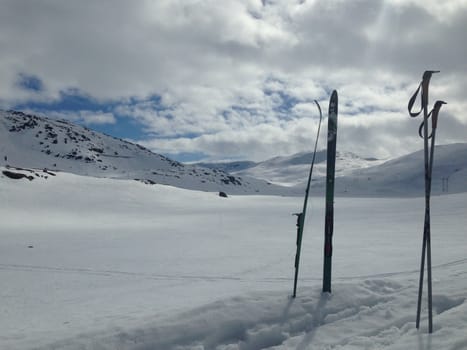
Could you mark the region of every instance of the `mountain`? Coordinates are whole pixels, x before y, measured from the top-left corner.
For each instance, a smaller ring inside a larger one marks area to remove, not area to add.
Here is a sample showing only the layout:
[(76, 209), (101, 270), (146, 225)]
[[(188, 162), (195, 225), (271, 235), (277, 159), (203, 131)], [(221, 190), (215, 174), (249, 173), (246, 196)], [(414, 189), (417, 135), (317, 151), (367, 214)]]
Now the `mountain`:
[[(214, 169), (218, 169), (226, 171), (238, 176), (249, 176), (268, 181), (279, 185), (290, 186), (300, 185), (307, 180), (313, 155), (311, 152), (303, 152), (288, 156), (281, 156), (272, 158), (262, 162), (256, 162), (243, 161), (219, 163), (198, 163), (198, 165)], [(375, 165), (380, 164), (384, 161), (373, 158), (363, 158), (351, 152), (338, 151), (336, 155), (336, 176), (341, 176), (347, 174), (356, 169), (366, 168)], [(316, 153), (314, 169), (313, 170), (313, 179), (317, 179), (326, 175), (326, 149)]]
[(222, 170), (226, 172), (232, 173), (245, 171), (254, 167), (260, 164), (252, 161), (234, 161), (232, 162), (214, 162), (210, 163), (208, 162), (204, 162), (196, 163), (196, 165), (207, 168), (214, 169)]
[[(303, 195), (313, 153), (300, 153), (289, 156), (277, 157), (261, 162), (241, 161), (226, 163), (204, 163), (188, 165), (177, 162), (149, 150), (139, 145), (90, 130), (63, 120), (55, 120), (15, 111), (0, 111), (0, 166), (10, 166), (10, 176), (25, 176), (31, 178), (35, 176), (48, 177), (52, 173), (59, 171), (96, 177), (137, 180), (150, 184), (158, 183), (188, 189), (235, 194)], [(350, 152), (338, 151), (336, 162), (336, 196), (424, 196), (424, 156), (422, 150), (388, 161), (362, 157)], [(432, 194), (440, 194), (467, 192), (467, 143), (436, 146), (433, 171)], [(316, 155), (311, 194), (322, 195), (325, 189), (326, 151), (319, 151)], [(27, 168), (23, 172), (11, 168)], [(36, 169), (48, 169), (41, 173)]]
[(190, 189), (208, 191), (221, 191), (230, 194), (288, 194), (290, 189), (271, 184), (265, 181), (237, 175), (232, 175), (222, 170), (205, 168), (194, 165), (186, 165), (154, 153), (140, 145), (93, 131), (87, 128), (61, 120), (56, 120), (15, 111), (0, 111), (0, 165), (19, 168), (46, 169), (53, 172), (60, 171), (89, 176), (122, 179), (135, 179), (151, 184), (156, 183)]
[[(420, 150), (401, 157), (390, 160), (379, 165), (367, 168), (354, 170), (349, 174), (336, 179), (336, 191), (337, 195), (360, 196), (423, 196), (425, 192), (424, 167), (424, 151)], [(454, 143), (456, 144), (439, 145), (435, 147), (432, 177), (432, 187), (431, 191), (433, 195), (467, 192), (467, 143)], [(324, 191), (325, 181), (321, 179), (314, 184), (314, 192)]]
[[(336, 195), (343, 196), (424, 196), (424, 152), (421, 150), (407, 155), (389, 160), (383, 160), (372, 158), (363, 158), (351, 152), (338, 151), (336, 157), (336, 178), (335, 187)], [(294, 189), (293, 193), (303, 194), (305, 188), (312, 159), (312, 153), (300, 153), (289, 156), (283, 157), (277, 157), (261, 162), (203, 163), (206, 167), (230, 170), (232, 174), (239, 176), (251, 176), (277, 184), (290, 186)], [(455, 144), (441, 145), (435, 146), (432, 187), (432, 193), (436, 195), (441, 194), (467, 192), (467, 143), (459, 143)], [(311, 191), (311, 195), (322, 195), (325, 190), (326, 160), (326, 151), (320, 151), (316, 154)]]

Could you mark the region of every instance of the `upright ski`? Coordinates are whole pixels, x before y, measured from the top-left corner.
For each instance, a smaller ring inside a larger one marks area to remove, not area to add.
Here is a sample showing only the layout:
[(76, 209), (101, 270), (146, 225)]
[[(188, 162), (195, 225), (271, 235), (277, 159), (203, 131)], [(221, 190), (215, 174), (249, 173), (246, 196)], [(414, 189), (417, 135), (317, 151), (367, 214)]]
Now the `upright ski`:
[(297, 224), (296, 222), (297, 230), (297, 239), (296, 243), (297, 247), (295, 259), (295, 270), (293, 292), (293, 298), (297, 297), (296, 296), (297, 283), (299, 267), (300, 256), (303, 231), (305, 217), (311, 182), (317, 147), (319, 137), (322, 118), (322, 114), (320, 106), (315, 99), (315, 103), (319, 111), (320, 117), (319, 121), (317, 134), (315, 142), (313, 155), (306, 189), (304, 201), (303, 208), (301, 213), (293, 214), (297, 216)]
[(328, 122), (327, 160), (326, 193), (325, 220), (324, 262), (323, 273), (323, 292), (331, 292), (331, 280), (332, 252), (333, 248), (332, 243), (334, 216), (334, 189), (335, 169), (336, 149), (337, 131), (338, 97), (337, 92), (335, 89), (331, 96), (329, 107)]

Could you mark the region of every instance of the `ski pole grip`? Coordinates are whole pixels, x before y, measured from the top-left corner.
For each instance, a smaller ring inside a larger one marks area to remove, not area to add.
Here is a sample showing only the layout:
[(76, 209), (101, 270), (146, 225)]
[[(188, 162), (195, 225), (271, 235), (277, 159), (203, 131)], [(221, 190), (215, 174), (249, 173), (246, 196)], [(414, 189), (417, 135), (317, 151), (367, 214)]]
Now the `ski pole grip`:
[(446, 102), (438, 100), (439, 101), (436, 101), (432, 111), (432, 128), (435, 129), (436, 129), (437, 125), (439, 111), (443, 104), (447, 104)]
[(438, 70), (436, 71), (432, 70), (428, 70), (424, 72), (423, 76), (423, 80), (427, 80), (426, 79), (429, 81), (430, 77), (431, 79), (432, 74), (441, 72)]
[(428, 104), (428, 98), (429, 84), (432, 74), (437, 73), (441, 72), (440, 71), (436, 71), (428, 70), (424, 72), (422, 80), (422, 108), (426, 108)]

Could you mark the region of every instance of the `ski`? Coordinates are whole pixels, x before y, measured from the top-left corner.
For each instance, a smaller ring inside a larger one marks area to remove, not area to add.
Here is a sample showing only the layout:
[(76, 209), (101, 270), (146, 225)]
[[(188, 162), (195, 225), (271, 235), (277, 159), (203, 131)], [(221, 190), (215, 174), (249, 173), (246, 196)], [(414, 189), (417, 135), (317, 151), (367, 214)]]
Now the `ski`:
[[(428, 301), (428, 329), (431, 334), (433, 330), (432, 313), (432, 275), (431, 250), (430, 204), (431, 188), (435, 141), (436, 131), (439, 111), (441, 107), (446, 102), (442, 101), (436, 101), (432, 110), (428, 114), (428, 99), (429, 83), (433, 73), (437, 73), (440, 71), (425, 71), (423, 75), (422, 81), (414, 94), (409, 100), (408, 109), (411, 117), (417, 117), (423, 110), (423, 120), (419, 129), (419, 135), (424, 141), (424, 157), (425, 179), (425, 212), (423, 237), (421, 263), (419, 281), (416, 322), (416, 328), (419, 329), (420, 323), (421, 306), (425, 264), (425, 257), (426, 255), (427, 267)], [(421, 94), (421, 109), (417, 112), (411, 111), (419, 93)], [(432, 127), (430, 136), (428, 133), (428, 120), (431, 116), (432, 120)], [(431, 138), (431, 144), (427, 141)]]
[(328, 130), (327, 153), (327, 164), (326, 187), (325, 221), (324, 259), (323, 272), (323, 292), (331, 292), (331, 280), (332, 252), (333, 248), (332, 243), (334, 216), (334, 190), (335, 168), (336, 151), (337, 129), (338, 101), (337, 91), (334, 90), (330, 99), (328, 117)]
[(315, 142), (312, 160), (309, 173), (308, 179), (303, 206), (302, 212), (293, 214), (297, 216), (297, 224), (296, 222), (297, 230), (296, 251), (295, 260), (295, 272), (294, 276), (293, 297), (294, 299), (296, 296), (297, 285), (299, 266), (302, 240), (305, 216), (311, 183), (313, 169), (317, 148), (319, 137), (322, 118), (322, 112), (319, 104), (315, 99), (315, 103), (319, 111), (320, 117), (319, 121), (317, 134)]

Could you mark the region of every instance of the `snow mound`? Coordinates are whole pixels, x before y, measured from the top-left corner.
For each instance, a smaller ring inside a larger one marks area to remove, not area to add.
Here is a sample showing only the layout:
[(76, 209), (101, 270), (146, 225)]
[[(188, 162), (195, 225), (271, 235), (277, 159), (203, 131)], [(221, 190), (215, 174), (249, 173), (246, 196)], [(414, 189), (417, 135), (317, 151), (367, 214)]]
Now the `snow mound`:
[(271, 349), (424, 349), (434, 348), (443, 349), (463, 349), (467, 344), (465, 333), (467, 322), (464, 316), (467, 312), (466, 297), (455, 297), (445, 294), (434, 295), (433, 304), (436, 322), (434, 333), (428, 338), (425, 330), (416, 331), (412, 306), (416, 290), (414, 286), (406, 287), (406, 283), (389, 279), (372, 279), (351, 283), (338, 283), (333, 294), (322, 294), (317, 287), (310, 290), (300, 290), (301, 296), (296, 299), (288, 298), (285, 293), (258, 293), (217, 301), (164, 320), (163, 325), (147, 323), (144, 327), (125, 330), (116, 330), (107, 334), (82, 334), (78, 337), (51, 344), (46, 348), (69, 349), (164, 349), (170, 350), (215, 349), (244, 350)]

